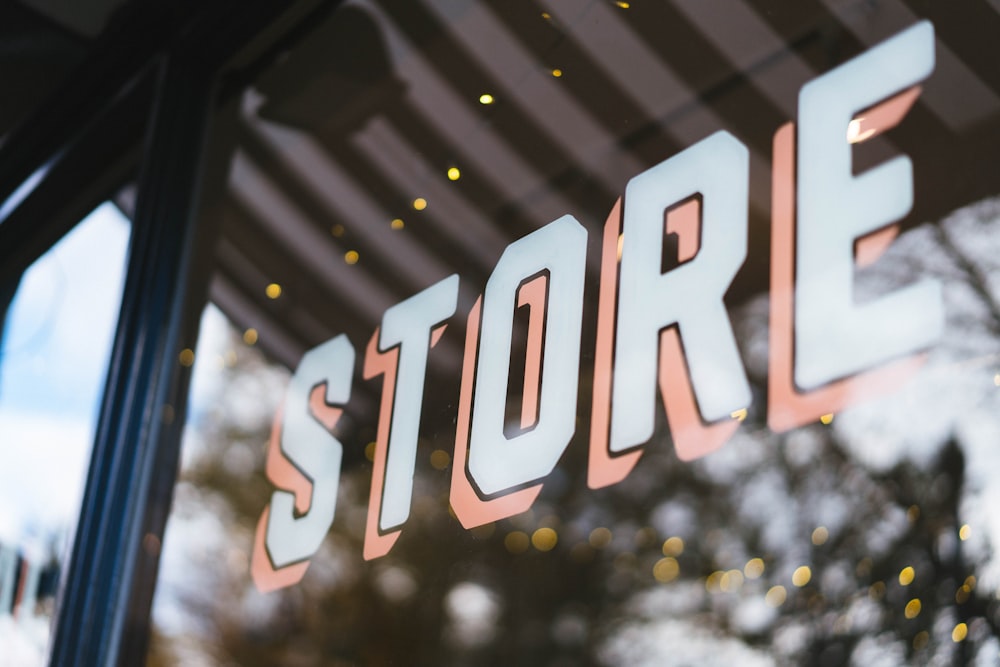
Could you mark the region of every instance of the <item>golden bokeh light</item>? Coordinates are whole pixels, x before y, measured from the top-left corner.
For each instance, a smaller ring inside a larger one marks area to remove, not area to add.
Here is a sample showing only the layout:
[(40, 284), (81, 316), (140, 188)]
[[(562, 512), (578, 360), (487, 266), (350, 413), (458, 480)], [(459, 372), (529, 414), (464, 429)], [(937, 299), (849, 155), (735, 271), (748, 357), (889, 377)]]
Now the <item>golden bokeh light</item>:
[(339, 238), (343, 236), (345, 232), (345, 229), (343, 225), (338, 223), (339, 224), (334, 224), (331, 228), (331, 234), (335, 237)]
[(179, 354), (179, 362), (182, 366), (187, 367), (191, 367), (195, 360), (195, 354), (193, 350), (189, 348), (184, 348)]
[(254, 345), (258, 340), (258, 331), (254, 328), (249, 328), (244, 331), (243, 337), (243, 341), (248, 345)]
[(679, 563), (673, 557), (665, 557), (656, 562), (653, 568), (653, 575), (656, 580), (661, 583), (667, 583), (676, 579), (680, 571)]
[(376, 442), (372, 441), (366, 445), (364, 452), (366, 459), (370, 461), (374, 461), (374, 458), (376, 446)]
[(908, 602), (904, 610), (904, 614), (907, 619), (914, 619), (920, 614), (922, 607), (921, 601), (915, 597)]
[(490, 105), (494, 103), (494, 97), (488, 93), (483, 93), (479, 98), (479, 102), (483, 105)]
[(439, 449), (432, 451), (430, 458), (430, 462), (433, 467), (438, 470), (445, 470), (450, 465), (451, 459), (449, 453), (444, 450)]
[(772, 607), (779, 607), (786, 601), (787, 597), (786, 589), (780, 585), (776, 585), (769, 589), (765, 596), (765, 602)]
[(662, 553), (666, 556), (673, 556), (675, 557), (683, 553), (685, 545), (683, 539), (677, 536), (673, 536), (664, 541), (662, 548)]
[(344, 258), (345, 263), (349, 265), (354, 265), (358, 262), (360, 257), (358, 252), (354, 250), (350, 250), (345, 253)]
[(461, 175), (460, 171), (457, 167), (451, 166), (447, 171), (447, 175), (448, 179), (452, 181), (456, 181), (460, 179)]
[(271, 299), (276, 299), (280, 297), (282, 293), (282, 289), (280, 285), (276, 283), (271, 283), (265, 287), (265, 292), (266, 296)]
[(919, 631), (914, 637), (912, 644), (914, 649), (919, 650), (926, 648), (929, 642), (929, 633), (926, 631)]
[(596, 549), (602, 548), (608, 545), (612, 538), (612, 533), (607, 527), (599, 527), (594, 529), (593, 529), (589, 535), (588, 541), (591, 546)]
[(964, 623), (958, 623), (954, 628), (951, 635), (952, 641), (956, 643), (964, 641), (967, 637), (968, 629), (967, 625)]
[(620, 8), (623, 9), (629, 9), (630, 7), (630, 3), (623, 0), (617, 0), (615, 4)]
[(748, 414), (747, 408), (742, 408), (732, 412), (730, 417), (742, 423), (746, 418)]
[(530, 545), (530, 540), (527, 534), (521, 531), (512, 531), (505, 536), (504, 541), (504, 545), (508, 552), (512, 554), (520, 554), (526, 552)]
[(812, 577), (811, 569), (807, 566), (800, 566), (793, 572), (792, 579), (792, 583), (797, 587), (803, 587), (809, 583)]
[(826, 543), (829, 537), (829, 533), (827, 528), (823, 526), (819, 526), (812, 533), (811, 540), (813, 544), (818, 546)]
[(412, 203), (413, 208), (418, 211), (423, 211), (427, 206), (427, 200), (421, 197), (417, 197), (419, 198), (414, 199)]
[(558, 537), (557, 533), (554, 529), (547, 527), (538, 528), (532, 535), (531, 540), (532, 545), (538, 550), (543, 552), (547, 552), (553, 549), (556, 545), (558, 541)]
[(743, 571), (746, 578), (752, 580), (758, 579), (765, 572), (765, 564), (762, 558), (753, 558), (746, 563)]
[(399, 230), (404, 228), (405, 224), (403, 220), (399, 218), (396, 218), (391, 221), (390, 225), (391, 229), (395, 230)]
[(556, 68), (551, 71), (552, 76), (556, 78), (558, 78), (562, 77), (563, 73), (562, 69)]
[(964, 541), (968, 539), (971, 535), (971, 527), (967, 524), (965, 524), (960, 527), (958, 535), (960, 540)]
[(820, 417), (820, 422), (825, 425), (831, 424), (835, 416), (831, 413), (829, 414), (825, 414)]
[(909, 586), (913, 581), (915, 577), (915, 571), (913, 567), (907, 566), (901, 570), (898, 576), (898, 580), (901, 586)]

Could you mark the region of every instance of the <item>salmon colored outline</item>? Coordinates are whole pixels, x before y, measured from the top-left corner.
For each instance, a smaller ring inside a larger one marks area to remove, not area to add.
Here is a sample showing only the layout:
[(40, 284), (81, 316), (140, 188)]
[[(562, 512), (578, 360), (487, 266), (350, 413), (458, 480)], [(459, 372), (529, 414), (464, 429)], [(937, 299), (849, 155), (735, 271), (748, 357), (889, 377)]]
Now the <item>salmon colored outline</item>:
[(603, 231), (596, 336), (590, 442), (588, 461), (587, 484), (590, 489), (597, 489), (616, 484), (623, 480), (635, 466), (643, 453), (642, 448), (619, 455), (612, 455), (609, 449), (612, 380), (613, 376), (613, 354), (615, 339), (615, 320), (617, 301), (618, 273), (618, 241), (622, 226), (622, 199), (618, 198), (607, 218)]
[(711, 423), (705, 423), (698, 407), (678, 328), (674, 325), (660, 332), (659, 361), (659, 373), (658, 382), (676, 454), (681, 461), (689, 461), (697, 459), (715, 451), (728, 441), (739, 427), (739, 422), (733, 419), (726, 419)]
[[(276, 488), (295, 494), (294, 508), (300, 516), (309, 512), (313, 486), (312, 481), (281, 453), (280, 437), (283, 420), (283, 406), (279, 406), (274, 418), (269, 439), (265, 468), (265, 476)], [(270, 507), (270, 502), (263, 511), (257, 525), (250, 565), (251, 577), (260, 592), (266, 593), (298, 583), (308, 568), (310, 560), (276, 569), (266, 548), (266, 538)], [(326, 382), (316, 385), (310, 392), (309, 405), (312, 416), (331, 432), (344, 411), (327, 404), (325, 398)]]
[(470, 483), (466, 466), (470, 435), (471, 415), (482, 302), (480, 295), (469, 313), (464, 354), (450, 493), (450, 503), (456, 517), (465, 528), (469, 529), (521, 513), (530, 509), (542, 489), (541, 483), (491, 500), (482, 500)]
[(380, 352), (377, 345), (381, 328), (377, 327), (366, 348), (363, 376), (366, 381), (380, 375), (384, 376), (376, 438), (372, 475), (363, 551), (364, 560), (370, 560), (384, 556), (389, 552), (401, 534), (401, 528), (384, 534), (378, 529), (384, 490), (388, 448), (393, 410), (399, 358), (399, 346), (394, 347), (385, 352)]
[[(794, 383), (794, 299), (795, 277), (795, 124), (790, 122), (784, 125), (776, 132), (773, 142), (771, 265), (770, 326), (769, 338), (768, 425), (773, 432), (782, 432), (815, 421), (824, 415), (834, 413), (851, 404), (891, 392), (917, 372), (926, 360), (926, 353), (894, 361), (880, 368), (837, 381), (819, 389), (800, 393)], [(890, 103), (902, 96), (896, 96), (885, 103)], [(870, 117), (875, 116), (876, 106)]]
[(547, 299), (548, 277), (543, 274), (521, 285), (518, 291), (517, 308), (527, 306), (529, 310), (529, 319), (526, 346), (525, 370), (520, 423), (521, 429), (526, 429), (536, 424), (538, 417), (542, 359)]
[(919, 85), (915, 85), (888, 99), (858, 113), (851, 123), (856, 123), (853, 141), (849, 137), (849, 143), (861, 143), (875, 137), (900, 123), (921, 94), (923, 88)]
[(697, 197), (685, 201), (667, 212), (664, 231), (668, 234), (675, 234), (678, 238), (678, 263), (684, 263), (694, 258), (700, 248), (700, 235), (701, 203)]
[(443, 336), (449, 324), (445, 323), (438, 326), (432, 329), (431, 333), (430, 342), (430, 348), (434, 348), (439, 342)]

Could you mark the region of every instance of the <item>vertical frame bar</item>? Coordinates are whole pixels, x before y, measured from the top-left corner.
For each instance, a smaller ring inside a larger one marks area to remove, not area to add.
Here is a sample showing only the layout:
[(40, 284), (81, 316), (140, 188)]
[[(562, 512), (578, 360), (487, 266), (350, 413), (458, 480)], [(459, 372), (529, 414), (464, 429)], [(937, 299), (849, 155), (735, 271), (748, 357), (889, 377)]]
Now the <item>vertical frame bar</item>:
[(133, 580), (149, 522), (150, 487), (173, 483), (177, 467), (180, 428), (170, 428), (169, 409), (187, 387), (177, 357), (185, 315), (197, 223), (194, 213), (200, 179), (200, 158), (212, 97), (213, 68), (201, 67), (174, 52), (159, 62), (154, 112), (147, 136), (120, 316), (79, 521), (57, 615), (50, 656), (50, 665), (114, 665), (122, 662)]

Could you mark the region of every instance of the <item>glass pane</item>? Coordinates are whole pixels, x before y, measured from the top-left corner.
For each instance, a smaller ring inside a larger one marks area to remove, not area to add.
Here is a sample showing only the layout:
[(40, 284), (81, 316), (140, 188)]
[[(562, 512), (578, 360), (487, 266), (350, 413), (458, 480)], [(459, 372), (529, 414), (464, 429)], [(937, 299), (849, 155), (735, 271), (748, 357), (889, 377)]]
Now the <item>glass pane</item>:
[(477, 2), (379, 0), (347, 3), (288, 47), (245, 91), (232, 122), (232, 162), (224, 190), (208, 194), (222, 231), (212, 285), (213, 309), (193, 358), (204, 387), (193, 400), (183, 472), (165, 542), (151, 663), (529, 665), (994, 663), (1000, 649), (997, 633), (1000, 527), (993, 518), (1000, 422), (1000, 299), (998, 275), (1000, 84), (990, 47), (1000, 35), (1000, 13), (988, 2), (943, 8), (915, 2)]
[(0, 647), (0, 665), (44, 665), (54, 604), (77, 519), (121, 297), (125, 258), (130, 230), (128, 221), (110, 202), (99, 207), (30, 267), (24, 274), (7, 314), (0, 351)]

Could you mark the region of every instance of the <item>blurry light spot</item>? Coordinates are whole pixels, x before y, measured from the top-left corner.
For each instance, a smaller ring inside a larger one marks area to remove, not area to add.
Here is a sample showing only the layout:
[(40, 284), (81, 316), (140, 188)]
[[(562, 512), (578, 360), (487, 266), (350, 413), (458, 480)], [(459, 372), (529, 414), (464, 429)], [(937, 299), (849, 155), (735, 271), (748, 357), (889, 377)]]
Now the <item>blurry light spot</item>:
[(403, 229), (405, 225), (403, 220), (399, 218), (391, 220), (390, 227), (395, 230)]
[(914, 598), (908, 602), (904, 610), (904, 614), (907, 619), (911, 619), (916, 618), (920, 614), (922, 606), (920, 599)]
[(910, 523), (915, 523), (920, 515), (920, 508), (916, 505), (911, 505), (907, 510), (907, 518)]
[(968, 586), (971, 590), (975, 588), (977, 581), (976, 577), (974, 575), (970, 575), (965, 579), (964, 585)]
[(550, 20), (551, 19), (551, 15), (547, 12), (542, 12), (541, 15), (542, 18), (546, 20)]
[(821, 416), (820, 418), (821, 424), (828, 425), (832, 423), (834, 416), (831, 412), (831, 414), (826, 414)]
[(557, 545), (558, 537), (556, 531), (551, 528), (545, 527), (537, 529), (532, 535), (531, 540), (533, 546), (538, 550), (543, 552), (547, 552), (553, 549)]
[(754, 558), (747, 562), (744, 568), (744, 574), (747, 579), (755, 580), (762, 576), (765, 569), (765, 562), (760, 558)]
[(993, 379), (994, 383), (994, 385), (1000, 387), (1000, 373), (996, 373), (998, 374), (995, 374)]
[(968, 629), (966, 623), (958, 623), (954, 628), (951, 635), (952, 641), (957, 643), (965, 640), (967, 635)]
[(338, 238), (343, 236), (345, 232), (345, 229), (343, 225), (338, 223), (331, 227), (331, 233), (333, 236)]
[(485, 93), (479, 97), (479, 102), (483, 105), (489, 105), (494, 103), (494, 98), (491, 94)]
[(359, 252), (352, 250), (346, 252), (344, 256), (344, 260), (348, 265), (352, 265), (356, 264), (359, 260)]
[(733, 569), (722, 574), (719, 580), (719, 586), (722, 591), (729, 592), (734, 592), (739, 590), (742, 586), (744, 582), (743, 573), (739, 570)]
[(907, 566), (900, 571), (898, 578), (900, 585), (905, 586), (910, 585), (913, 581), (915, 577), (915, 571), (913, 567)]
[(663, 544), (662, 553), (666, 556), (677, 556), (683, 553), (685, 545), (682, 538), (676, 536), (668, 538)]
[(870, 599), (875, 600), (879, 600), (884, 596), (886, 589), (885, 583), (881, 581), (877, 581), (870, 586), (868, 594)]
[(631, 8), (630, 7), (630, 3), (623, 0), (617, 0), (615, 4), (620, 8), (625, 9)]
[(561, 69), (556, 68), (551, 71), (552, 76), (556, 78), (558, 78), (562, 77), (563, 73)]
[(244, 342), (248, 345), (254, 345), (258, 340), (258, 333), (256, 329), (252, 328), (248, 328), (243, 334), (243, 338)]
[(238, 353), (234, 350), (228, 350), (225, 355), (224, 363), (227, 367), (231, 367), (235, 366), (238, 361)]
[(280, 285), (276, 283), (270, 283), (265, 289), (266, 296), (271, 299), (276, 299), (280, 297), (282, 293), (282, 289)]
[(679, 575), (679, 564), (673, 557), (665, 557), (656, 562), (653, 568), (653, 576), (658, 582), (665, 583), (672, 581)]
[(850, 121), (847, 128), (846, 138), (849, 143), (855, 143), (861, 133), (861, 127), (863, 118), (859, 117)]
[(439, 449), (432, 452), (430, 458), (431, 465), (438, 470), (444, 470), (449, 466), (451, 459), (450, 455), (444, 450)]
[(592, 530), (589, 536), (589, 544), (593, 547), (597, 549), (603, 548), (609, 544), (612, 538), (612, 533), (607, 527), (599, 527)]
[(736, 420), (742, 422), (745, 420), (748, 414), (748, 410), (746, 408), (742, 408), (731, 413), (731, 417)]
[(637, 547), (645, 547), (655, 542), (657, 537), (654, 529), (650, 527), (643, 527), (636, 531), (633, 541)]
[(419, 197), (413, 200), (412, 205), (415, 210), (420, 211), (424, 210), (427, 206), (427, 200), (421, 197)]
[(912, 644), (914, 649), (919, 650), (925, 649), (929, 642), (929, 633), (926, 631), (919, 631), (914, 637)]
[(447, 171), (447, 176), (449, 180), (453, 181), (457, 181), (461, 176), (460, 170), (456, 167), (450, 167)]
[(179, 354), (179, 362), (182, 366), (187, 367), (192, 366), (195, 360), (195, 355), (194, 351), (189, 348), (184, 348)]
[(152, 533), (147, 533), (143, 539), (143, 547), (146, 552), (152, 555), (158, 554), (160, 550), (160, 541), (158, 537)]
[(819, 526), (812, 532), (811, 539), (812, 543), (817, 546), (825, 544), (830, 536), (827, 528), (823, 526)]
[(221, 354), (216, 354), (214, 358), (215, 358), (216, 365), (219, 370), (223, 370), (226, 366), (226, 362), (225, 357)]
[(367, 444), (365, 448), (365, 456), (368, 461), (373, 461), (376, 447), (376, 442), (372, 441)]
[(528, 535), (521, 531), (512, 531), (505, 536), (504, 541), (504, 545), (508, 552), (512, 554), (520, 554), (525, 552), (529, 549), (530, 541)]
[(725, 573), (721, 571), (715, 571), (706, 578), (705, 585), (706, 590), (711, 593), (721, 591), (721, 582), (722, 578)]
[(970, 525), (966, 524), (960, 527), (959, 536), (960, 540), (964, 541), (968, 539), (971, 535), (971, 530)]
[(801, 566), (795, 570), (792, 576), (792, 583), (797, 587), (802, 587), (809, 583), (811, 579), (811, 569), (807, 566)]
[(779, 607), (786, 601), (787, 597), (786, 589), (780, 584), (769, 589), (765, 596), (765, 602), (772, 607)]
[(971, 588), (967, 584), (963, 584), (956, 592), (955, 596), (955, 600), (957, 604), (961, 604), (965, 603), (969, 599), (971, 592)]

